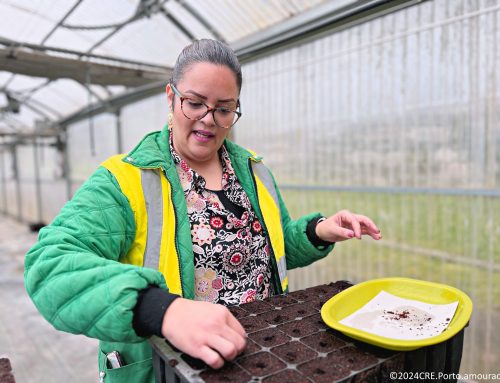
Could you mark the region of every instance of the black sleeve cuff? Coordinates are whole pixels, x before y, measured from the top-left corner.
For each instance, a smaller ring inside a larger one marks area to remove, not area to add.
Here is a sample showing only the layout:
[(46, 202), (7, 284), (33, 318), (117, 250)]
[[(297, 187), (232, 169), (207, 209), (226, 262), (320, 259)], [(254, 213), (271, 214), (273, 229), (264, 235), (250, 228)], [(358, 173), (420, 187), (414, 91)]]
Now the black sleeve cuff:
[(148, 337), (152, 335), (163, 337), (161, 333), (162, 324), (164, 315), (170, 304), (179, 296), (171, 293), (156, 286), (150, 286), (140, 292), (138, 298), (137, 303), (133, 311), (134, 312), (132, 325), (138, 336), (144, 337)]
[(315, 247), (325, 247), (334, 244), (334, 242), (325, 241), (319, 238), (316, 233), (316, 227), (320, 219), (325, 218), (321, 216), (319, 216), (309, 221), (309, 222), (306, 228), (306, 233), (309, 240)]

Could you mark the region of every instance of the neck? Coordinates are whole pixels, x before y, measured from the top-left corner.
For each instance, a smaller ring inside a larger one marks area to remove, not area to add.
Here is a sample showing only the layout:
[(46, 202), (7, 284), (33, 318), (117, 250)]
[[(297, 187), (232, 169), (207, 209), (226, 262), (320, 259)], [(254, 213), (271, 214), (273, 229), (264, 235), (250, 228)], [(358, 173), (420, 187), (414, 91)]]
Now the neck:
[(193, 166), (189, 165), (190, 167), (205, 179), (206, 183), (206, 188), (213, 190), (222, 190), (222, 173), (223, 175), (222, 165), (220, 159), (216, 155), (216, 160), (201, 164), (197, 164)]
[(222, 190), (222, 175), (223, 173), (222, 164), (217, 151), (214, 156), (209, 159), (205, 161), (193, 161), (190, 159), (185, 158), (181, 156), (182, 159), (186, 162), (188, 166), (205, 179), (206, 183), (206, 188), (213, 190)]

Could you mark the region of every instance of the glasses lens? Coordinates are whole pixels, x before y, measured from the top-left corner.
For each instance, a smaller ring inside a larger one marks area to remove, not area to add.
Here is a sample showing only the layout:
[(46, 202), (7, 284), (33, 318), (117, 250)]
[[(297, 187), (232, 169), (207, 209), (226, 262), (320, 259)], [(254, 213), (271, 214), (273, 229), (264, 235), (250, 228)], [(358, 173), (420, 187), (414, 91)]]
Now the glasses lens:
[(182, 105), (182, 109), (186, 117), (190, 119), (197, 120), (201, 119), (206, 115), (208, 107), (205, 104), (198, 101), (187, 98), (183, 100)]
[[(187, 118), (194, 120), (199, 120), (205, 117), (208, 110), (208, 106), (203, 103), (193, 99), (185, 98), (182, 102), (181, 107), (184, 114)], [(213, 114), (216, 125), (222, 128), (229, 128), (237, 121), (239, 117), (237, 113), (231, 109), (223, 107), (220, 107), (215, 110)]]
[(228, 128), (232, 126), (237, 121), (238, 117), (238, 115), (233, 110), (225, 108), (219, 108), (214, 111), (215, 122), (218, 126), (224, 128)]

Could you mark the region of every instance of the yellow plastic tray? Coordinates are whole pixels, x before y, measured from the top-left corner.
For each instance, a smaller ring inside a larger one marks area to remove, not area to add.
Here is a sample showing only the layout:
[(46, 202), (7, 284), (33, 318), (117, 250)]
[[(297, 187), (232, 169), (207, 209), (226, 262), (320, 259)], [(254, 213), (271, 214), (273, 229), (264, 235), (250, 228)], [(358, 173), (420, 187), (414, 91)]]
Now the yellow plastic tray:
[[(471, 299), (464, 293), (458, 289), (442, 284), (407, 278), (386, 278), (367, 281), (353, 286), (334, 296), (322, 306), (321, 315), (324, 322), (330, 327), (343, 333), (352, 338), (387, 349), (402, 351), (408, 351), (442, 342), (452, 337), (466, 326), (471, 316), (473, 305)], [(408, 299), (412, 299), (433, 304), (447, 304), (458, 300), (458, 305), (454, 316), (444, 332), (436, 336), (418, 340), (407, 340), (393, 339), (376, 335), (344, 325), (338, 322), (359, 309), (372, 299), (382, 290), (397, 296)]]

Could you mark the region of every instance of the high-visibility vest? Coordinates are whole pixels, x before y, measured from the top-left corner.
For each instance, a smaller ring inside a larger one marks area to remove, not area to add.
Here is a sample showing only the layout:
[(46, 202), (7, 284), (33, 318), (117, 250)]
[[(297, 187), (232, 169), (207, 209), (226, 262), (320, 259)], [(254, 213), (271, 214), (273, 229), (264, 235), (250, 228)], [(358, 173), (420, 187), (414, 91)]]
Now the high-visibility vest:
[[(124, 263), (157, 269), (163, 274), (170, 292), (184, 296), (182, 282), (178, 250), (176, 246), (176, 216), (171, 197), (171, 186), (162, 169), (141, 168), (123, 161), (123, 155), (115, 155), (101, 164), (112, 173), (129, 202), (134, 215), (136, 230), (134, 240), (128, 252), (121, 260)], [(287, 291), (288, 283), (283, 229), (278, 194), (271, 176), (267, 168), (259, 161), (251, 161), (258, 199), (264, 221), (264, 226), (267, 230), (272, 250), (277, 267), (281, 286), (283, 292)]]

